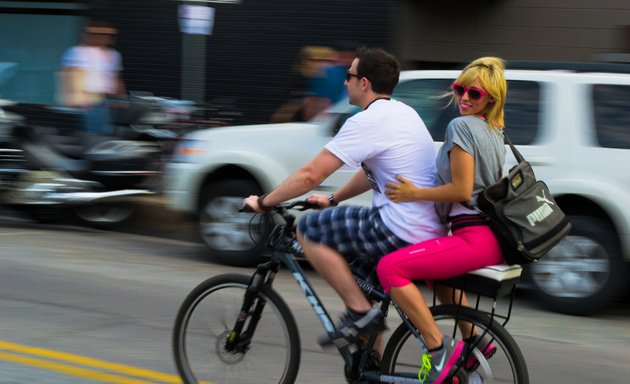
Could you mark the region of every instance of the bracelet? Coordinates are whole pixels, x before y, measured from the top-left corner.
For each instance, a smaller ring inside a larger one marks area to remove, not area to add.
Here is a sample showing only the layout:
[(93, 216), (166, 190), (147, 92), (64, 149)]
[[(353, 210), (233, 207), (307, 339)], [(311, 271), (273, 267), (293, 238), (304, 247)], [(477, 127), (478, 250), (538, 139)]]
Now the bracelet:
[(338, 205), (338, 201), (337, 203), (334, 198), (334, 194), (332, 193), (328, 195), (328, 200), (331, 207), (337, 206)]
[(271, 207), (264, 205), (263, 200), (267, 195), (268, 194), (264, 194), (260, 196), (259, 196), (257, 200), (257, 203), (259, 207), (261, 210), (266, 212), (270, 210), (271, 210), (272, 207)]

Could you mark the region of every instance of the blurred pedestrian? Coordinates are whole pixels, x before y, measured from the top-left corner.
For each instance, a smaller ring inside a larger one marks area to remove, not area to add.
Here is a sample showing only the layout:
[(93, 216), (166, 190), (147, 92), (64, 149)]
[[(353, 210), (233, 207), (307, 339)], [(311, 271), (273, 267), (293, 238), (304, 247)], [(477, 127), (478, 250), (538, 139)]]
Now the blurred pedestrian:
[(332, 48), (324, 46), (306, 46), (301, 49), (298, 60), (294, 65), (290, 74), (288, 82), (289, 84), (288, 101), (278, 108), (271, 117), (271, 122), (308, 121), (316, 114), (307, 107), (308, 96), (312, 96), (312, 92), (314, 79), (325, 77), (325, 68), (333, 63), (336, 54)]
[(117, 35), (117, 30), (112, 23), (100, 21), (91, 21), (85, 26), (81, 43), (68, 49), (63, 55), (61, 79), (62, 83), (62, 97), (65, 105), (81, 109), (83, 117), (85, 131), (92, 134), (107, 135), (112, 133), (111, 115), (106, 103), (107, 97), (126, 98), (126, 92), (122, 74), (122, 58), (119, 52), (113, 48), (114, 42)]
[(328, 64), (321, 67), (321, 76), (317, 76), (312, 79), (309, 87), (310, 91), (307, 97), (306, 106), (309, 115), (313, 116), (341, 100), (347, 96), (347, 89), (345, 85), (346, 72), (350, 67), (356, 55), (356, 50), (359, 45), (351, 41), (339, 41), (334, 44), (335, 53), (334, 60)]

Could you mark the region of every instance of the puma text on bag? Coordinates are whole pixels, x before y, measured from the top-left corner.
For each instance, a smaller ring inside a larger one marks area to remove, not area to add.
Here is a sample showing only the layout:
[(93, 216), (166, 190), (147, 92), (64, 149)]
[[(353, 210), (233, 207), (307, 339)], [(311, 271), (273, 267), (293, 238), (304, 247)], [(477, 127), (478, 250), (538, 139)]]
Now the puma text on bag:
[(486, 188), (480, 195), (478, 201), (479, 208), (487, 217), (490, 225), (501, 246), (505, 261), (509, 264), (525, 264), (538, 261), (542, 257), (568, 234), (571, 228), (569, 220), (556, 203), (544, 182), (536, 179), (530, 164), (525, 160), (506, 135), (508, 143), (518, 163), (498, 183)]

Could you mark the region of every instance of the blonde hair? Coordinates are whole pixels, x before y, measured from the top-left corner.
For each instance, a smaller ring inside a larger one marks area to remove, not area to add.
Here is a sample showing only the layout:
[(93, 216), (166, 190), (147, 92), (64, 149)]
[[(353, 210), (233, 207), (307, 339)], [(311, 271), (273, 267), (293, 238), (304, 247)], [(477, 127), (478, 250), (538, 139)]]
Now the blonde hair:
[(457, 82), (463, 85), (468, 86), (476, 80), (479, 81), (481, 88), (488, 92), (494, 100), (494, 103), (489, 103), (483, 113), (488, 124), (492, 128), (504, 128), (504, 109), (507, 91), (507, 85), (504, 74), (505, 67), (505, 63), (501, 58), (495, 57), (482, 57), (475, 60), (465, 67), (458, 77)]

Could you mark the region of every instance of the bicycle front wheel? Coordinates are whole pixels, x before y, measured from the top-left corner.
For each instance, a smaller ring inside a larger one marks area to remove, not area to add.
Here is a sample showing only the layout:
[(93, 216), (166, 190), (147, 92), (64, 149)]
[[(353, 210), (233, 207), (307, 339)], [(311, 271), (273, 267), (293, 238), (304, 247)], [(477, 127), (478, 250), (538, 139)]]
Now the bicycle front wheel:
[[(178, 312), (174, 327), (173, 340), (174, 355), (177, 369), (185, 383), (279, 383), (286, 384), (295, 382), (300, 362), (300, 340), (295, 320), (287, 305), (275, 291), (265, 287), (256, 296), (256, 302), (264, 301), (264, 308), (250, 341), (243, 349), (228, 351), (226, 345), (240, 312), (250, 280), (249, 276), (233, 274), (225, 274), (208, 279), (195, 288), (186, 298)], [(252, 320), (251, 315), (245, 324), (246, 329)]]
[[(441, 305), (431, 308), (434, 318), (443, 334), (459, 339), (463, 338), (457, 325), (458, 321), (472, 323), (480, 334), (485, 331), (494, 339), (493, 343), (497, 349), (496, 353), (486, 361), (487, 367), (479, 367), (476, 373), (469, 372), (465, 374), (486, 376), (483, 382), (502, 383), (529, 384), (529, 380), (526, 362), (517, 344), (511, 335), (497, 321), (490, 321), (489, 316), (470, 308), (453, 305)], [(382, 372), (386, 374), (392, 374), (417, 378), (423, 351), (420, 341), (415, 338), (404, 322), (392, 334), (385, 349), (382, 367)]]

